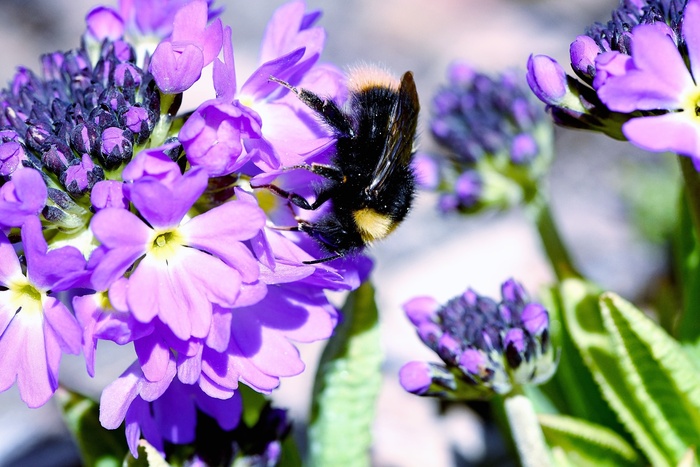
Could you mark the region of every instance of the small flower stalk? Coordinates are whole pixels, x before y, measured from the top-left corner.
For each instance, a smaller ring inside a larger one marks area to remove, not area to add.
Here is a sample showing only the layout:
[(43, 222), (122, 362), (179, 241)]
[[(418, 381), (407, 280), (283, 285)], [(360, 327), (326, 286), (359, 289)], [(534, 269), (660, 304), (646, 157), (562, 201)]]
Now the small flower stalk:
[(504, 209), (532, 199), (535, 195), (537, 182), (546, 170), (552, 157), (551, 125), (538, 104), (531, 96), (517, 71), (508, 71), (493, 77), (479, 72), (464, 62), (455, 62), (448, 68), (448, 82), (434, 95), (430, 127), (433, 138), (445, 154), (420, 156), (418, 173), (428, 172), (426, 165), (433, 164), (440, 176), (431, 184), (423, 183), (441, 193), (439, 208), (446, 212), (473, 212), (490, 208)]
[(414, 325), (421, 340), (441, 358), (443, 364), (416, 362), (407, 363), (400, 371), (400, 382), (406, 390), (418, 395), (439, 397), (449, 399), (487, 399), (495, 395), (506, 395), (526, 384), (540, 384), (545, 382), (554, 374), (557, 364), (557, 353), (550, 342), (548, 312), (541, 304), (530, 301), (521, 285), (511, 279), (502, 284), (500, 303), (480, 295), (470, 289), (443, 305), (429, 297), (414, 298), (404, 305), (405, 312)]

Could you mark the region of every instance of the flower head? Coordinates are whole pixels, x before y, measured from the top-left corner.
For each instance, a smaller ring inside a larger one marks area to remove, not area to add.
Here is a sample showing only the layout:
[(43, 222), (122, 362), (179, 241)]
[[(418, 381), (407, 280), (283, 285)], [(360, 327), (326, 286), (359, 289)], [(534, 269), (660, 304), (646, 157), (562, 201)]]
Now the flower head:
[[(118, 9), (96, 8), (88, 17), (88, 30), (79, 49), (43, 55), (41, 76), (21, 67), (9, 87), (0, 91), (0, 312), (0, 346), (5, 359), (0, 372), (0, 391), (17, 382), (22, 397), (31, 407), (45, 403), (58, 385), (58, 364), (62, 352), (85, 353), (87, 373), (94, 376), (96, 347), (101, 339), (134, 346), (135, 362), (102, 394), (101, 421), (110, 429), (126, 422), (128, 442), (134, 456), (141, 436), (162, 452), (168, 444), (194, 443), (201, 413), (212, 419), (223, 430), (231, 430), (239, 424), (241, 382), (266, 395), (276, 388), (282, 378), (299, 374), (306, 368), (294, 344), (329, 338), (338, 319), (325, 292), (355, 289), (366, 276), (369, 260), (361, 257), (320, 265), (305, 264), (317, 251), (314, 241), (296, 232), (284, 232), (268, 227), (292, 211), (287, 206), (263, 209), (265, 195), (251, 191), (251, 179), (257, 176), (277, 177), (281, 165), (321, 157), (334, 140), (289, 91), (268, 79), (272, 75), (335, 97), (344, 93), (340, 72), (334, 66), (317, 64), (326, 37), (323, 29), (314, 25), (320, 13), (307, 11), (302, 1), (286, 4), (274, 15), (263, 42), (260, 68), (240, 87), (236, 83), (230, 28), (225, 28), (205, 0), (152, 2), (122, 0)], [(194, 113), (178, 114), (181, 95), (208, 62), (213, 62), (216, 99), (202, 103)], [(273, 442), (269, 450), (253, 454), (275, 459)], [(289, 177), (294, 184), (308, 182), (304, 175)], [(59, 302), (53, 294), (65, 291), (68, 303)]]
[(599, 57), (596, 63), (599, 70), (608, 71), (608, 77), (598, 87), (598, 96), (610, 109), (621, 112), (650, 111), (647, 115), (631, 119), (623, 125), (622, 130), (629, 141), (645, 149), (658, 152), (671, 151), (692, 157), (696, 164), (700, 163), (700, 121), (697, 110), (700, 99), (700, 87), (696, 83), (700, 75), (700, 36), (695, 30), (700, 22), (700, 1), (690, 0), (683, 11), (683, 19), (681, 35), (687, 51), (688, 67), (676, 39), (671, 35), (665, 23), (638, 26), (632, 30), (630, 37), (630, 56), (615, 52)]
[(13, 246), (5, 235), (0, 233), (0, 382), (0, 391), (4, 391), (17, 382), (20, 394), (29, 407), (37, 407), (44, 404), (53, 394), (58, 386), (59, 365), (62, 353), (78, 354), (80, 350), (81, 332), (79, 325), (67, 307), (54, 294), (78, 285), (83, 286), (85, 261), (81, 253), (74, 248), (68, 246), (47, 252), (47, 244), (42, 234), (40, 220), (36, 217), (30, 217), (24, 222), (22, 230), (22, 243), (26, 263), (23, 268)]
[(700, 61), (695, 29), (699, 19), (697, 0), (622, 0), (607, 24), (595, 23), (582, 35), (575, 39), (570, 48), (571, 66), (580, 80), (565, 76), (556, 62), (558, 81), (567, 85), (556, 89), (565, 91), (552, 100), (539, 84), (552, 82), (553, 72), (539, 65), (550, 58), (542, 56), (530, 57), (528, 81), (536, 95), (547, 104), (555, 122), (564, 126), (601, 131), (617, 139), (626, 139), (638, 146), (651, 151), (674, 151), (697, 159), (700, 155), (696, 110), (699, 92), (695, 84)]
[(441, 306), (431, 297), (417, 297), (406, 303), (404, 309), (422, 341), (442, 359), (444, 365), (421, 362), (412, 362), (404, 366), (400, 373), (401, 383), (406, 390), (421, 395), (435, 395), (447, 398), (485, 398), (495, 394), (506, 394), (515, 386), (526, 384), (540, 384), (549, 379), (556, 369), (555, 352), (549, 339), (549, 320), (547, 311), (540, 303), (530, 302), (524, 290), (518, 283), (511, 279), (502, 284), (500, 302), (479, 295), (471, 289)]
[[(527, 93), (518, 74), (511, 71), (492, 77), (477, 71), (465, 63), (455, 61), (448, 70), (449, 83), (441, 88), (433, 98), (433, 115), (431, 121), (431, 131), (434, 138), (448, 153), (449, 163), (443, 164), (443, 179), (437, 189), (443, 193), (440, 203), (441, 210), (470, 212), (492, 206), (506, 206), (528, 197), (533, 188), (528, 184), (540, 176), (551, 157), (551, 131), (541, 110)], [(539, 85), (543, 93), (552, 94), (554, 98), (562, 93), (551, 79)], [(558, 87), (565, 86), (559, 81)]]

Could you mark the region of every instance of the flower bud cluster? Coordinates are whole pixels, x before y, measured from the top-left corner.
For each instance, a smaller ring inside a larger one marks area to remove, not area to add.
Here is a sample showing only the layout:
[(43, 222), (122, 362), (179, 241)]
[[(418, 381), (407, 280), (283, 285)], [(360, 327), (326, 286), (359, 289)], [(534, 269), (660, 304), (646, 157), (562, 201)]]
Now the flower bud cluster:
[(442, 194), (439, 207), (444, 211), (457, 211), (470, 212), (486, 207), (507, 207), (527, 197), (530, 190), (530, 181), (542, 172), (542, 165), (549, 161), (550, 128), (539, 105), (527, 91), (519, 75), (513, 71), (508, 71), (496, 76), (490, 76), (479, 72), (461, 61), (451, 65), (448, 71), (448, 83), (438, 90), (433, 99), (433, 114), (430, 125), (432, 135), (437, 143), (447, 151), (447, 162), (441, 167), (442, 179), (439, 183), (439, 190)]
[[(49, 186), (49, 202), (44, 210), (45, 218), (66, 230), (77, 227), (84, 227), (90, 216), (74, 203), (84, 195), (88, 194), (97, 183), (106, 179), (105, 173), (115, 170), (131, 160), (135, 147), (147, 141), (159, 118), (160, 97), (151, 77), (136, 65), (132, 49), (123, 42), (103, 41), (97, 62), (93, 65), (85, 47), (67, 52), (55, 52), (42, 56), (42, 76), (38, 76), (27, 68), (20, 68), (9, 87), (0, 91), (0, 129), (0, 175), (12, 175), (20, 166), (32, 167), (42, 171)], [(58, 182), (52, 186), (48, 179)]]
[(502, 284), (500, 303), (480, 295), (470, 289), (441, 306), (433, 298), (419, 297), (408, 302), (404, 308), (422, 341), (441, 358), (445, 365), (421, 362), (411, 362), (402, 368), (400, 378), (405, 390), (421, 395), (433, 395), (456, 399), (486, 398), (494, 394), (507, 394), (515, 387), (525, 384), (540, 384), (549, 379), (556, 369), (556, 355), (550, 340), (548, 312), (540, 303), (530, 302), (521, 285), (511, 279)]

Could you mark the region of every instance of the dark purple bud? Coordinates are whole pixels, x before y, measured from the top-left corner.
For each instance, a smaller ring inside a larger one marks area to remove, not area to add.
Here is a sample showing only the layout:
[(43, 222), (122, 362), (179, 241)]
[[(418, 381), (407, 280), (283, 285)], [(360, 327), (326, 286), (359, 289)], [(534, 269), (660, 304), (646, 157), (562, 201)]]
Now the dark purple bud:
[(99, 136), (99, 131), (96, 125), (91, 122), (85, 122), (77, 125), (71, 132), (70, 139), (72, 147), (79, 153), (94, 154), (94, 151), (97, 147), (97, 143)]
[(146, 141), (154, 127), (154, 121), (150, 116), (148, 110), (142, 107), (136, 106), (132, 106), (125, 109), (121, 116), (122, 124), (136, 135), (136, 143), (138, 144)]
[(518, 282), (511, 278), (510, 278), (501, 285), (501, 295), (503, 300), (510, 303), (523, 304), (528, 300), (527, 294), (522, 286)]
[(437, 349), (438, 342), (443, 332), (440, 326), (434, 323), (430, 322), (425, 322), (420, 324), (417, 328), (417, 333), (420, 339), (427, 345), (431, 348)]
[(521, 316), (521, 320), (525, 329), (533, 336), (539, 336), (549, 327), (549, 319), (547, 310), (541, 304), (535, 303), (530, 303), (523, 309)]
[(545, 55), (531, 55), (528, 61), (527, 68), (527, 81), (534, 94), (543, 102), (549, 105), (556, 105), (561, 104), (568, 91), (566, 74), (561, 66), (553, 59)]
[(53, 129), (50, 124), (40, 122), (30, 123), (30, 124), (25, 135), (25, 140), (29, 148), (37, 152), (42, 150), (47, 145), (51, 144), (56, 138), (53, 133)]
[(100, 107), (101, 108), (96, 108), (90, 113), (89, 120), (93, 122), (98, 128), (103, 130), (110, 127), (115, 127), (119, 126), (118, 120), (115, 114), (111, 111)]
[(116, 85), (120, 87), (135, 88), (141, 84), (141, 71), (134, 65), (128, 62), (124, 62), (119, 64), (115, 67), (114, 76), (114, 81)]
[(101, 103), (117, 113), (129, 105), (123, 93), (118, 90), (119, 89), (111, 88), (104, 92), (100, 98)]
[(122, 129), (118, 127), (110, 127), (103, 130), (100, 140), (100, 153), (98, 157), (106, 169), (110, 170), (116, 168), (124, 162), (130, 160), (133, 154), (133, 135), (131, 131)]
[(510, 154), (512, 162), (517, 165), (529, 163), (536, 157), (539, 151), (537, 143), (532, 135), (528, 133), (522, 133), (514, 138), (511, 144)]
[(25, 122), (27, 118), (27, 116), (17, 109), (10, 106), (6, 106), (4, 110), (4, 115), (7, 122), (13, 128), (20, 133), (26, 133), (28, 130), (28, 126)]
[(56, 144), (51, 144), (49, 148), (43, 151), (41, 160), (44, 166), (49, 170), (58, 175), (62, 174), (65, 169), (71, 164), (71, 161), (75, 159), (75, 157), (72, 151), (67, 145), (60, 143), (54, 143)]
[(98, 84), (104, 88), (108, 88), (110, 84), (110, 80), (113, 75), (116, 64), (113, 58), (108, 58), (100, 59), (93, 69), (93, 82)]
[(88, 154), (84, 154), (80, 160), (76, 159), (66, 170), (62, 175), (60, 179), (62, 183), (66, 188), (70, 194), (79, 197), (93, 187), (95, 183), (104, 180), (104, 172), (101, 167), (96, 166)]
[(504, 351), (507, 363), (513, 369), (517, 369), (524, 360), (524, 354), (527, 346), (526, 344), (525, 335), (522, 329), (518, 328), (512, 328), (507, 333), (504, 339)]
[(53, 80), (59, 81), (63, 79), (62, 72), (65, 59), (63, 52), (54, 52), (52, 53), (44, 54), (41, 56), (42, 70), (44, 79), (48, 81)]
[(439, 339), (437, 343), (437, 353), (445, 362), (450, 363), (455, 362), (461, 350), (461, 342), (460, 342), (449, 334), (445, 332)]
[(127, 209), (129, 205), (129, 201), (125, 198), (123, 190), (123, 183), (115, 180), (104, 180), (96, 183), (91, 190), (91, 205), (95, 211), (109, 207)]

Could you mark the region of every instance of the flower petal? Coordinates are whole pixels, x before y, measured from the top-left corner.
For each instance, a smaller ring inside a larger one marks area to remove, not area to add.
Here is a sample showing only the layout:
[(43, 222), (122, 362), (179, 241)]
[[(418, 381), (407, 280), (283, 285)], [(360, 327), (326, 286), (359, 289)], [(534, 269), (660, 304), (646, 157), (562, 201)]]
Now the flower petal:
[(634, 68), (623, 75), (609, 77), (598, 90), (598, 97), (612, 110), (623, 112), (630, 112), (635, 110), (674, 109), (681, 107), (685, 94), (695, 86), (689, 72), (673, 40), (665, 33), (665, 29), (651, 25), (640, 25), (633, 30), (631, 46)]
[(671, 113), (658, 116), (650, 116), (632, 119), (623, 125), (622, 130), (625, 136), (634, 144), (646, 150), (659, 152), (670, 151), (692, 157), (697, 160), (700, 156), (700, 126), (695, 118), (689, 117), (683, 112), (678, 113)]

